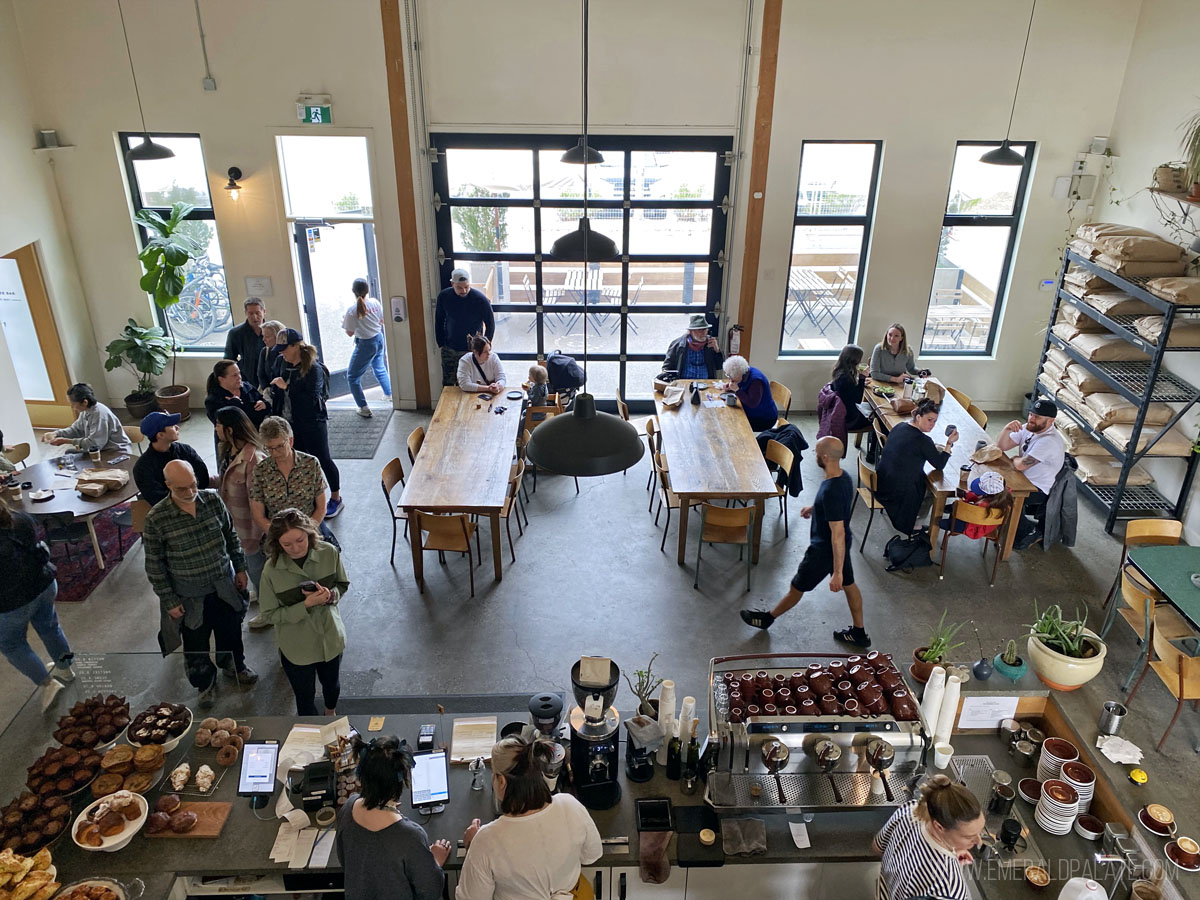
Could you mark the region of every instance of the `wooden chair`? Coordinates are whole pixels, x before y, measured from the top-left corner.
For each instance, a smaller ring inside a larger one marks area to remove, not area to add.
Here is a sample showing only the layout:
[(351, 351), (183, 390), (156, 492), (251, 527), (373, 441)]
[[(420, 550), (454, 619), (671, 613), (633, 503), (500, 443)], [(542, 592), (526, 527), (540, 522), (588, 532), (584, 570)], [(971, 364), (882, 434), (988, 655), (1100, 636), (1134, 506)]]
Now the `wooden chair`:
[[(510, 548), (511, 561), (515, 564), (515, 552), (511, 535), (510, 514), (515, 507), (517, 512), (516, 517), (518, 523), (519, 535), (523, 536), (523, 527), (521, 521), (522, 511), (520, 493), (523, 478), (526, 468), (525, 460), (519, 460), (510, 468), (509, 488), (500, 515), (504, 522)], [(524, 525), (528, 525), (528, 518), (526, 513)]]
[[(769, 464), (775, 464), (778, 468), (775, 480), (776, 495), (779, 500), (781, 512), (785, 520), (785, 538), (789, 537), (788, 526), (787, 504), (788, 492), (786, 484), (794, 463), (794, 454), (782, 444), (770, 438), (767, 443), (764, 457)], [(780, 485), (779, 471), (783, 473), (784, 486)]]
[(407, 538), (408, 530), (408, 517), (406, 512), (396, 506), (391, 497), (391, 492), (397, 484), (404, 485), (405, 483), (401, 460), (396, 456), (384, 466), (381, 475), (381, 484), (388, 506), (392, 524), (392, 537), (390, 563), (394, 566), (394, 555), (397, 532), (397, 522), (403, 520), (405, 524), (404, 529), (404, 534)]
[(977, 406), (972, 403), (967, 408), (967, 412), (980, 427), (986, 428), (988, 421), (988, 415)]
[(855, 497), (851, 509), (851, 516), (860, 496), (866, 505), (869, 511), (868, 525), (864, 532), (860, 547), (860, 554), (864, 552), (865, 543), (870, 530), (875, 512), (884, 509), (883, 504), (876, 499), (877, 481), (877, 473), (875, 467), (868, 463), (860, 453), (858, 460), (858, 480)]
[(26, 467), (25, 460), (31, 455), (31, 445), (27, 442), (22, 442), (3, 450), (3, 454), (13, 466), (18, 465), (22, 468)]
[(943, 579), (947, 557), (949, 540), (956, 535), (955, 527), (957, 523), (998, 526), (992, 531), (977, 539), (982, 541), (982, 549), (985, 562), (989, 542), (994, 545), (996, 552), (989, 581), (989, 587), (994, 586), (1005, 526), (1008, 516), (1000, 511), (978, 506), (961, 499), (956, 500), (951, 510), (949, 526), (943, 530), (939, 580)]
[[(423, 533), (429, 533), (422, 546), (423, 551), (438, 550), (439, 562), (445, 564), (445, 552), (449, 551), (467, 554), (469, 562), (471, 597), (474, 596), (473, 570), (476, 564), (471, 557), (470, 537), (474, 534), (476, 545), (476, 554), (481, 559), (478, 529), (467, 514), (442, 515), (416, 510), (413, 515), (414, 538), (420, 539)], [(419, 590), (423, 594), (424, 586), (424, 578), (419, 581)]]
[(130, 441), (137, 449), (138, 454), (141, 455), (142, 451), (142, 443), (145, 439), (140, 427), (134, 426), (123, 426), (125, 432)]
[[(547, 396), (547, 404), (538, 406), (529, 405), (526, 409), (525, 418), (523, 427), (526, 432), (532, 433), (537, 426), (550, 419), (565, 412), (565, 407), (560, 396), (556, 393)], [(530, 470), (533, 474), (533, 492), (536, 493), (537, 481), (537, 465), (530, 460)], [(578, 477), (574, 477), (576, 493), (579, 493)], [(543, 419), (534, 419), (533, 415), (542, 414)]]
[(968, 409), (974, 404), (971, 398), (963, 392), (953, 387), (946, 387), (946, 391), (954, 397), (964, 409)]
[(770, 387), (772, 397), (778, 410), (783, 410), (779, 414), (776, 426), (787, 424), (788, 417), (790, 413), (791, 395), (791, 390), (781, 383), (771, 380)]
[[(644, 421), (643, 429), (647, 439), (648, 448), (651, 458), (651, 471), (647, 483), (646, 489), (650, 492), (655, 475), (654, 471), (653, 460), (655, 454), (661, 453), (661, 435), (657, 421), (654, 417), (649, 417)], [(653, 501), (653, 494), (651, 500), (651, 505)]]
[[(1148, 659), (1137, 682), (1127, 701), (1130, 706), (1148, 670), (1152, 669), (1177, 701), (1175, 712), (1157, 746), (1159, 752), (1179, 717), (1184, 701), (1200, 701), (1200, 657), (1189, 656), (1174, 645), (1172, 640), (1159, 625), (1161, 609), (1156, 613), (1151, 628), (1151, 641), (1156, 659)], [(1200, 636), (1193, 633), (1188, 636), (1194, 641), (1200, 640)]]
[[(515, 460), (527, 462), (527, 450), (529, 441), (531, 436), (529, 431), (523, 429), (522, 434), (518, 437), (516, 445)], [(522, 488), (525, 502), (529, 501), (529, 491), (522, 478)]]
[(417, 456), (423, 444), (425, 433), (422, 426), (417, 426), (409, 435), (407, 439), (407, 448), (410, 461), (410, 465), (414, 465)]
[(746, 562), (747, 592), (751, 590), (752, 554), (747, 552), (752, 542), (753, 523), (755, 507), (751, 506), (726, 508), (706, 502), (701, 504), (701, 530), (697, 550), (696, 569), (693, 588), (697, 590), (702, 546), (706, 543), (720, 543), (735, 544), (739, 546), (739, 559), (744, 558)]
[[(664, 454), (659, 453), (652, 456), (651, 460), (654, 472), (658, 481), (659, 487), (651, 499), (651, 506), (656, 496), (659, 501), (659, 507), (655, 514), (655, 525), (657, 528), (659, 516), (665, 506), (667, 512), (667, 518), (660, 547), (660, 552), (664, 551), (666, 538), (669, 531), (671, 511), (679, 509), (684, 501), (671, 490), (668, 464)], [(693, 501), (688, 501), (690, 505), (695, 505)]]
[(877, 416), (872, 418), (872, 428), (881, 453), (887, 441), (887, 433), (883, 427), (883, 421), (881, 417)]
[(122, 559), (124, 555), (123, 538), (123, 529), (127, 527), (135, 534), (142, 534), (145, 519), (152, 507), (151, 503), (136, 497), (127, 509), (117, 513), (113, 518), (113, 522), (117, 526), (119, 554)]
[(631, 419), (628, 405), (621, 396), (618, 390), (615, 395), (618, 413), (623, 420), (633, 425), (641, 437), (647, 435), (645, 428), (646, 422), (656, 419), (652, 416), (640, 417), (636, 419)]
[(1120, 604), (1114, 603), (1117, 614), (1130, 626), (1137, 638), (1137, 643), (1141, 649), (1121, 690), (1128, 690), (1136, 674), (1143, 669), (1149, 655), (1149, 642), (1145, 639), (1152, 623), (1170, 641), (1191, 635), (1191, 628), (1177, 611), (1167, 603), (1158, 591), (1146, 581), (1139, 571), (1130, 565), (1125, 567), (1120, 576), (1122, 598), (1127, 605), (1116, 609)]
[(1176, 520), (1153, 518), (1151, 519), (1135, 519), (1127, 522), (1123, 540), (1122, 551), (1115, 579), (1106, 597), (1103, 605), (1108, 611), (1100, 632), (1100, 638), (1104, 638), (1115, 619), (1117, 607), (1115, 603), (1116, 592), (1121, 585), (1122, 576), (1128, 562), (1128, 550), (1133, 547), (1151, 545), (1177, 545), (1182, 535), (1182, 522)]

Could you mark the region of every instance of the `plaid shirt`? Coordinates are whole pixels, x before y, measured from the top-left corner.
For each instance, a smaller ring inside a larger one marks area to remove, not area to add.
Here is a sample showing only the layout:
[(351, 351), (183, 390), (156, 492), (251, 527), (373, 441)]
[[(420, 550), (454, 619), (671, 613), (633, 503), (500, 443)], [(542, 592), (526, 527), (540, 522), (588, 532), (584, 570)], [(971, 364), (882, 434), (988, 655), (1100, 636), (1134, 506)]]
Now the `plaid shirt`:
[(180, 509), (170, 497), (156, 504), (147, 516), (142, 536), (144, 545), (146, 574), (165, 611), (183, 605), (185, 600), (176, 592), (175, 580), (192, 583), (209, 581), (215, 585), (220, 578), (227, 578), (230, 564), (237, 573), (246, 572), (246, 560), (230, 515), (216, 491), (202, 490), (197, 493), (194, 517)]
[(255, 466), (250, 487), (249, 500), (263, 503), (268, 519), (281, 510), (293, 507), (310, 516), (316, 510), (316, 498), (326, 490), (326, 484), (318, 460), (312, 455), (296, 450), (293, 468), (287, 477), (283, 476), (273, 458), (269, 456)]

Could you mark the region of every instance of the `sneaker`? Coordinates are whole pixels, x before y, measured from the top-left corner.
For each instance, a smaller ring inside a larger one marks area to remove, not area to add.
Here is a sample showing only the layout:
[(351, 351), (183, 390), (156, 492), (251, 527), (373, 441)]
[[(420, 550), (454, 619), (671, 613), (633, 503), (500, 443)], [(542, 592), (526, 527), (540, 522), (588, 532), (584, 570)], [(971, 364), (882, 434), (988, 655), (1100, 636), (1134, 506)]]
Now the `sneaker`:
[(73, 682), (75, 678), (75, 674), (69, 663), (54, 663), (49, 666), (51, 676), (63, 685)]
[(335, 499), (331, 498), (328, 502), (325, 516), (328, 518), (332, 518), (338, 515), (344, 506), (344, 502), (340, 499)]
[(200, 691), (199, 698), (199, 707), (206, 709), (211, 708), (215, 703), (217, 691), (217, 680), (214, 678), (213, 682), (206, 688)]
[(44, 714), (50, 707), (58, 695), (64, 688), (64, 684), (53, 677), (49, 677), (41, 686), (40, 710)]
[(239, 686), (252, 685), (257, 682), (259, 676), (254, 670), (245, 665), (241, 671), (235, 671), (232, 666), (221, 669), (225, 676), (236, 681)]
[(373, 418), (373, 413), (369, 407), (364, 406), (359, 408), (358, 406), (357, 413), (360, 417), (367, 418)]
[(740, 611), (740, 616), (745, 623), (753, 627), (765, 630), (770, 628), (776, 619), (769, 611), (761, 610), (750, 610), (744, 609)]
[(261, 613), (249, 621), (248, 626), (249, 630), (257, 631), (264, 630), (271, 627), (272, 623), (266, 620)]
[(1042, 541), (1042, 534), (1036, 531), (1030, 533), (1024, 537), (1014, 542), (1015, 549), (1020, 550), (1025, 550)]
[(871, 647), (871, 641), (864, 629), (852, 626), (840, 631), (833, 632), (833, 636), (836, 640), (853, 645), (853, 646), (865, 649)]

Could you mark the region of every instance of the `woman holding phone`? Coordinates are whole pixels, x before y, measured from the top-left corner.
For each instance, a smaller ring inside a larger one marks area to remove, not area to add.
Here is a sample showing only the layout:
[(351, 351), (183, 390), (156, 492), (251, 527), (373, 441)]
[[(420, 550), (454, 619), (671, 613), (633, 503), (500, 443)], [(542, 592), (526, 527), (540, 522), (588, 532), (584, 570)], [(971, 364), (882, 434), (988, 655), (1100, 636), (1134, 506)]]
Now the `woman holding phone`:
[(952, 446), (960, 436), (954, 426), (947, 426), (945, 446), (937, 447), (929, 435), (936, 426), (940, 407), (931, 399), (923, 399), (916, 405), (910, 422), (901, 423), (891, 430), (877, 466), (878, 486), (876, 493), (894, 527), (906, 534), (913, 533), (917, 520), (929, 511), (932, 500), (924, 468), (925, 463), (929, 463), (935, 472), (944, 469), (950, 459)]
[(259, 583), (260, 616), (273, 627), (282, 666), (296, 697), (297, 715), (319, 715), (315, 701), (316, 681), (321, 681), (325, 716), (333, 716), (340, 693), (339, 673), (341, 657), (345, 646), (345, 630), (337, 606), (350, 585), (338, 548), (322, 540), (316, 526), (308, 516), (294, 508), (286, 508), (272, 517), (265, 539), (267, 560)]

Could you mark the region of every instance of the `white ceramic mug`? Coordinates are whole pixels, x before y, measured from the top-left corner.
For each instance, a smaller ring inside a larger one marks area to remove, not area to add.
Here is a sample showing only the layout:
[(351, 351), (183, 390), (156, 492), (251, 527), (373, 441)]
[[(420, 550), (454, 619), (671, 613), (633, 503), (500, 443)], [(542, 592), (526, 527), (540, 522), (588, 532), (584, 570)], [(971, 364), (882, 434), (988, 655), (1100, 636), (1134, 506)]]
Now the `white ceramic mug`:
[(954, 753), (954, 748), (948, 743), (937, 743), (934, 748), (934, 757), (933, 764), (935, 769), (942, 770), (946, 769)]

